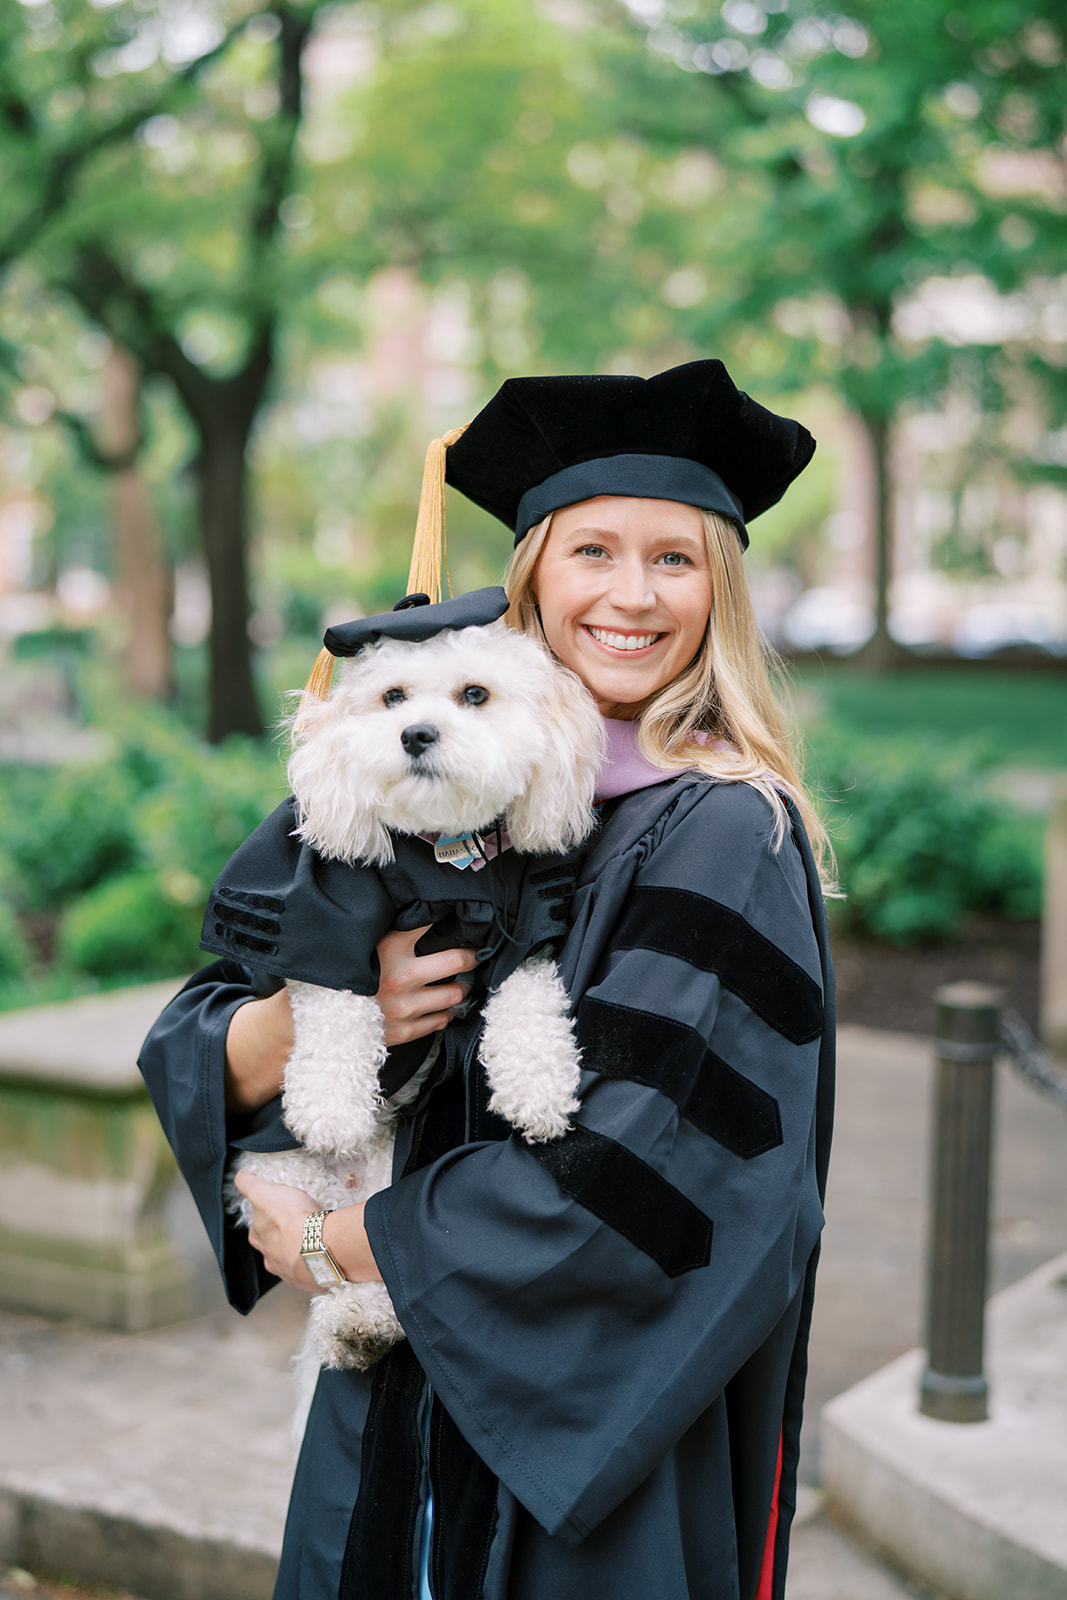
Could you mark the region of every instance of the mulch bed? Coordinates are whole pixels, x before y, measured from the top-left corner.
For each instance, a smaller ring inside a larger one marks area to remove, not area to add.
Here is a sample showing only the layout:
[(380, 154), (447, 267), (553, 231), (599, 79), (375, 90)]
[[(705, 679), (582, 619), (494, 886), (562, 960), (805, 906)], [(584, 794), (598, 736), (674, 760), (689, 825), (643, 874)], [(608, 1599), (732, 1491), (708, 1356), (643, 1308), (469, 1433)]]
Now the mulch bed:
[(931, 1035), (935, 1024), (934, 990), (943, 984), (968, 979), (994, 984), (1003, 991), (1003, 1004), (1018, 1012), (1036, 1033), (1039, 1021), (1040, 967), (1040, 923), (989, 918), (972, 922), (957, 942), (914, 950), (895, 949), (886, 945), (856, 942), (837, 936), (834, 941), (839, 1021), (876, 1028)]

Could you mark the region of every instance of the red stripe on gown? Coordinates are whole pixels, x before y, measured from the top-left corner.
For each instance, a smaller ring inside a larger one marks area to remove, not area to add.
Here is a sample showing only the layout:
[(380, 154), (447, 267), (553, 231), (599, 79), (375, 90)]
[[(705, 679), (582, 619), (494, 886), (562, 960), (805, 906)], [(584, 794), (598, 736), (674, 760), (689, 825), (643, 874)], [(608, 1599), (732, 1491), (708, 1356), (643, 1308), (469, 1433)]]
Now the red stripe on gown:
[(779, 1492), (782, 1463), (782, 1440), (780, 1435), (779, 1441), (775, 1480), (760, 1578), (755, 1600), (772, 1600), (772, 1595), (774, 1576), (774, 1555), (779, 1513)]

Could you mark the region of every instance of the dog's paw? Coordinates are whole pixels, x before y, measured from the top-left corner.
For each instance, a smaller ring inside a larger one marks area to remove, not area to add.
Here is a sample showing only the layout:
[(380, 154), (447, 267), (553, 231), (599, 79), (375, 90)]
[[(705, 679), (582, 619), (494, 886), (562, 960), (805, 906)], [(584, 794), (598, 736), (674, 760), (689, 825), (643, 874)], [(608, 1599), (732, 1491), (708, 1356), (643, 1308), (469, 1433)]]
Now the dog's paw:
[(378, 1282), (342, 1284), (313, 1299), (309, 1316), (308, 1340), (321, 1365), (333, 1369), (367, 1370), (383, 1357), (389, 1348), (405, 1336), (384, 1284)]
[(290, 988), (294, 1019), (294, 1047), (286, 1067), (282, 1106), (287, 1126), (306, 1146), (333, 1157), (364, 1151), (376, 1140), (384, 1116), (378, 1076), (387, 1054), (382, 1014), (374, 998), (302, 984), (291, 984)]
[(485, 1026), (478, 1052), (492, 1089), (489, 1108), (506, 1119), (529, 1143), (549, 1141), (563, 1136), (571, 1127), (571, 1117), (578, 1108), (580, 1056), (568, 1014), (568, 996), (553, 962), (539, 960), (526, 963), (507, 979), (485, 1005)]

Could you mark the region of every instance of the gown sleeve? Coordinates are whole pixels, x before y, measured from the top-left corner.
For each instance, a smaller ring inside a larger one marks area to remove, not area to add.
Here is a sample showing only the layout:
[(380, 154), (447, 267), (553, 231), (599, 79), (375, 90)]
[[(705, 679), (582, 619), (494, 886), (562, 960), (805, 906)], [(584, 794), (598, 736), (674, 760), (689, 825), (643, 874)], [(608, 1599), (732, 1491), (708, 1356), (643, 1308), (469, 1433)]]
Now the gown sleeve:
[(618, 861), (607, 863), (563, 953), (583, 1056), (582, 1104), (572, 1131), (558, 1142), (531, 1147), (518, 1140), (463, 1146), (372, 1197), (366, 1212), (369, 1241), (414, 1351), (449, 1413), (475, 1450), (549, 1534), (577, 1545), (645, 1479), (778, 1326), (801, 1291), (822, 1225), (820, 1188), (825, 1100), (818, 1088), (825, 1018), (821, 917), (806, 841), (789, 836), (775, 853), (768, 805), (744, 785), (693, 784), (683, 802), (631, 851), (627, 877)]
[(143, 1044), (138, 1064), (180, 1169), (193, 1196), (221, 1270), (230, 1304), (247, 1314), (262, 1293), (278, 1281), (263, 1265), (262, 1257), (248, 1244), (247, 1232), (224, 1207), (222, 1186), (237, 1148), (286, 1149), (297, 1144), (282, 1122), (280, 1095), (252, 1115), (227, 1116), (225, 1109), (225, 1042), (230, 1019), (240, 1005), (281, 988), (281, 980), (267, 978), (228, 958), (199, 970), (163, 1011)]

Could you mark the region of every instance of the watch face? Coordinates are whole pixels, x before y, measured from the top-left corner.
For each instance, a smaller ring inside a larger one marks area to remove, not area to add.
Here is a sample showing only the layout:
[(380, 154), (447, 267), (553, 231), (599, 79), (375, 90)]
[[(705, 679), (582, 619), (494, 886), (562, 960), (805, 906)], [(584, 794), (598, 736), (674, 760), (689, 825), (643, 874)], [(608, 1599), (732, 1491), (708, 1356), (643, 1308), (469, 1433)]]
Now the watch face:
[(320, 1287), (331, 1287), (343, 1280), (335, 1270), (325, 1253), (306, 1253), (303, 1257), (312, 1276)]

